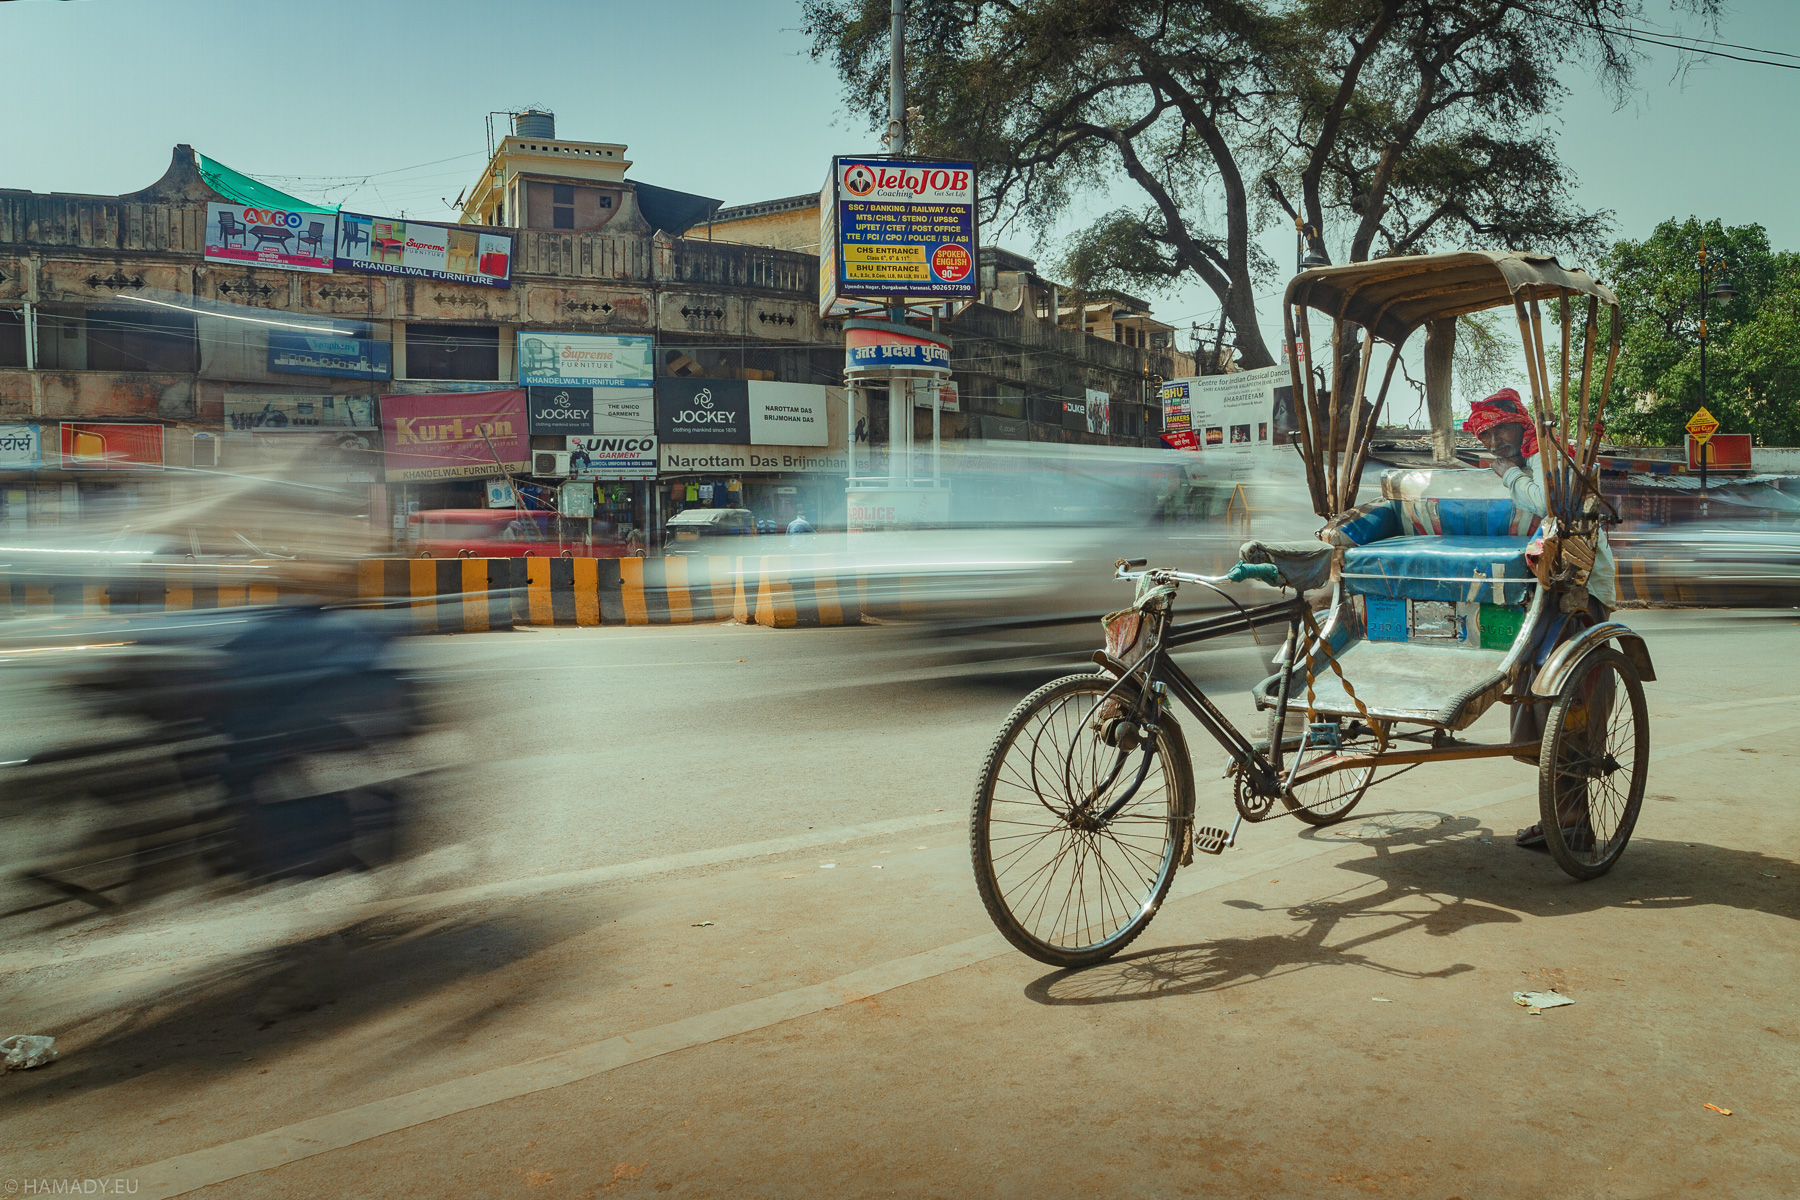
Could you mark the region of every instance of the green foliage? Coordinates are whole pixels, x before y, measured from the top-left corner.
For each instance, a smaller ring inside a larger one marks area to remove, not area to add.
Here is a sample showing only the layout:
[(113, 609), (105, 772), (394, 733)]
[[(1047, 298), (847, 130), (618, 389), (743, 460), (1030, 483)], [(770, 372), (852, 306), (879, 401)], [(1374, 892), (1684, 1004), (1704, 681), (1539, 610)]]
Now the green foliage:
[[(1116, 287), (1160, 293), (1176, 280), (1197, 280), (1219, 297), (1246, 368), (1273, 362), (1258, 326), (1255, 296), (1286, 274), (1255, 247), (1270, 222), (1303, 226), (1313, 250), (1349, 261), (1443, 249), (1493, 247), (1584, 254), (1598, 251), (1610, 214), (1585, 211), (1572, 200), (1573, 175), (1543, 131), (1564, 96), (1557, 72), (1578, 64), (1624, 99), (1638, 56), (1625, 31), (1643, 19), (1647, 0), (909, 0), (907, 75), (910, 151), (977, 162), (990, 237), (1023, 230), (1040, 238), (1115, 188), (1136, 191), (1138, 205), (1110, 211), (1071, 239), (1063, 264), (1076, 288)], [(886, 126), (889, 0), (802, 0), (815, 57), (835, 64), (852, 103), (877, 129)], [(1711, 18), (1721, 0), (1669, 0), (1675, 9)]]
[[(1686, 421), (1702, 403), (1720, 420), (1723, 432), (1750, 432), (1760, 445), (1800, 445), (1800, 253), (1772, 251), (1765, 229), (1758, 225), (1728, 227), (1691, 218), (1663, 222), (1643, 241), (1620, 241), (1602, 258), (1602, 278), (1619, 294), (1625, 326), (1608, 423), (1612, 434), (1647, 444), (1681, 445)], [(1707, 300), (1706, 392), (1702, 394), (1700, 376), (1700, 252), (1703, 236), (1713, 281), (1726, 278), (1739, 293), (1734, 300)]]

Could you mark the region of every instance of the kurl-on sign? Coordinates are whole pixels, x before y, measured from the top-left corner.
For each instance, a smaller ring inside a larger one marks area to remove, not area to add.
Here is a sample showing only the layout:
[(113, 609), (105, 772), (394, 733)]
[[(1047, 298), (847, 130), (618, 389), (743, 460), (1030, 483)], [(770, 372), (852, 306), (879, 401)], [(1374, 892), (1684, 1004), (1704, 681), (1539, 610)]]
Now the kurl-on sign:
[(836, 157), (826, 186), (833, 203), (821, 205), (821, 265), (831, 282), (822, 281), (821, 312), (828, 315), (839, 310), (838, 298), (886, 299), (901, 298), (927, 302), (978, 298), (976, 180), (972, 163), (916, 159)]
[(381, 396), (381, 411), (387, 480), (421, 480), (464, 477), (484, 477), (507, 472), (525, 472), (530, 458), (526, 392), (515, 389), (506, 391)]

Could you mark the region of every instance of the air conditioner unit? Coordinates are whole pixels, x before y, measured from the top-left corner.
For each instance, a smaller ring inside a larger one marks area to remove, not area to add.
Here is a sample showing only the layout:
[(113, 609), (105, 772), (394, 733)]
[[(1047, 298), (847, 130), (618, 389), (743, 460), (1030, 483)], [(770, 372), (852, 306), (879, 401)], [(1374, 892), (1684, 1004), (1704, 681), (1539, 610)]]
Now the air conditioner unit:
[(567, 477), (570, 473), (570, 453), (566, 451), (533, 451), (533, 475), (540, 477)]

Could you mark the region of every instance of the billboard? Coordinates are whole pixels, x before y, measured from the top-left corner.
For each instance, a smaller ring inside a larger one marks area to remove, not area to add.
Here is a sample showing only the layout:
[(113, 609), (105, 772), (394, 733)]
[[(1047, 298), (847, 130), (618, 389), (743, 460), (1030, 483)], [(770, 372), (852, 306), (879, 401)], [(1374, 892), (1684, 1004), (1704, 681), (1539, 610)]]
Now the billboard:
[(348, 429), (373, 430), (377, 424), (374, 398), (370, 396), (275, 394), (226, 392), (223, 399), (224, 426), (226, 434), (257, 434), (302, 433)]
[(560, 387), (651, 387), (654, 373), (654, 338), (647, 335), (602, 335), (523, 331), (518, 334), (518, 382), (525, 386)]
[(203, 256), (206, 261), (326, 273), (333, 269), (333, 255), (337, 237), (337, 216), (330, 212), (288, 211), (233, 203), (208, 202)]
[(875, 300), (898, 298), (926, 302), (978, 298), (976, 178), (972, 162), (841, 156), (834, 158), (826, 189), (832, 203), (821, 205), (821, 312), (829, 315), (842, 297)]
[(533, 387), (527, 389), (530, 433), (535, 434), (588, 434), (594, 432), (594, 388), (566, 388)]
[(23, 469), (37, 469), (43, 465), (42, 426), (34, 424), (0, 424), (0, 468)]
[(681, 443), (710, 443), (749, 444), (751, 440), (749, 395), (746, 381), (725, 379), (664, 378), (655, 381), (656, 433), (665, 441)]
[(373, 339), (328, 335), (320, 336), (294, 331), (270, 329), (267, 370), (276, 373), (290, 373), (332, 377), (386, 380), (393, 374), (390, 343)]
[(831, 390), (822, 385), (725, 379), (669, 378), (655, 380), (656, 434), (667, 441), (684, 444), (711, 443), (796, 447), (823, 446), (829, 444), (828, 407)]
[[(1705, 444), (1705, 466), (1712, 471), (1747, 471), (1752, 469), (1752, 435), (1714, 433)], [(1698, 473), (1701, 468), (1700, 446), (1691, 435), (1686, 440), (1689, 472)]]
[(570, 453), (570, 475), (579, 478), (608, 479), (648, 479), (656, 477), (658, 462), (658, 439), (653, 436), (626, 436), (591, 435), (567, 437), (567, 447)]
[(118, 470), (161, 469), (163, 465), (163, 425), (146, 423), (63, 423), (60, 427), (62, 465), (65, 469)]
[(488, 228), (449, 226), (347, 212), (339, 212), (333, 263), (339, 269), (424, 278), (502, 288), (510, 287), (510, 268), (513, 252), (511, 234)]
[(504, 391), (382, 395), (380, 405), (387, 480), (423, 480), (466, 477), (490, 477), (496, 474), (528, 470), (529, 442), (526, 393), (518, 388)]
[(1085, 389), (1085, 404), (1086, 426), (1089, 433), (1109, 435), (1111, 431), (1110, 414), (1110, 393), (1093, 389)]
[(593, 422), (591, 432), (596, 434), (651, 435), (655, 433), (654, 396), (652, 389), (630, 386), (626, 387), (604, 387), (590, 389), (593, 399)]
[(1191, 389), (1189, 380), (1175, 380), (1164, 384), (1160, 391), (1163, 413), (1162, 441), (1170, 448), (1187, 451), (1197, 451), (1198, 445), (1193, 426)]

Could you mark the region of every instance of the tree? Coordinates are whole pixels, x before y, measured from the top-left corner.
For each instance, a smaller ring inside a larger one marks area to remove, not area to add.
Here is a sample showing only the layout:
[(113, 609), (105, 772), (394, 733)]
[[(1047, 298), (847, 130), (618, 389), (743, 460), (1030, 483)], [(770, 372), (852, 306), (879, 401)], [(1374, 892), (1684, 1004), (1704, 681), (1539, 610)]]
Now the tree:
[[(1773, 251), (1761, 225), (1730, 226), (1691, 218), (1664, 221), (1643, 241), (1620, 240), (1601, 260), (1602, 277), (1619, 295), (1625, 326), (1608, 422), (1612, 435), (1649, 444), (1681, 444), (1687, 419), (1704, 404), (1727, 432), (1749, 432), (1762, 445), (1800, 445), (1800, 253)], [(1739, 295), (1729, 301), (1707, 300), (1707, 390), (1702, 396), (1699, 375), (1700, 276), (1698, 255), (1703, 238), (1715, 280), (1728, 279)]]
[[(1580, 210), (1569, 197), (1572, 176), (1540, 129), (1561, 103), (1558, 67), (1581, 60), (1623, 97), (1636, 61), (1619, 28), (1641, 15), (1644, 0), (910, 0), (906, 94), (916, 107), (910, 150), (974, 160), (980, 169), (989, 228), (1020, 225), (1042, 236), (1080, 201), (1122, 183), (1140, 199), (1100, 218), (1072, 238), (1065, 262), (1075, 286), (1158, 291), (1181, 279), (1196, 278), (1218, 297), (1246, 368), (1274, 363), (1256, 322), (1255, 289), (1286, 274), (1257, 250), (1255, 239), (1279, 213), (1303, 227), (1315, 252), (1343, 243), (1350, 262), (1453, 245), (1597, 252), (1609, 215)], [(835, 63), (852, 103), (878, 125), (886, 119), (888, 0), (803, 0), (815, 56)], [(1710, 17), (1720, 0), (1676, 0), (1684, 8)]]

